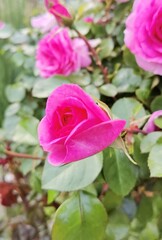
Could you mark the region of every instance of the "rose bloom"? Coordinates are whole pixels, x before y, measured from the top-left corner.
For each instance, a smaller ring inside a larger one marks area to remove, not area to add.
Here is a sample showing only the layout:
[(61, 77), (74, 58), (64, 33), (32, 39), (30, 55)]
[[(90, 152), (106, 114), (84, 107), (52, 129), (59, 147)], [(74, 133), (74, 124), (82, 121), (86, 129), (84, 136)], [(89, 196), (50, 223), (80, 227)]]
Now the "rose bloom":
[(40, 144), (45, 151), (49, 152), (48, 159), (49, 163), (56, 166), (73, 162), (80, 160), (95, 154), (101, 151), (111, 144), (119, 135), (123, 129), (125, 125), (125, 120), (114, 120), (110, 119), (106, 112), (101, 109), (88, 94), (83, 91), (78, 85), (72, 84), (64, 84), (52, 92), (47, 101), (45, 113), (45, 117), (41, 121), (38, 128), (38, 133)]
[(67, 76), (74, 72), (76, 72), (82, 68), (82, 67), (86, 67), (90, 65), (91, 63), (91, 59), (89, 55), (88, 48), (85, 44), (83, 40), (79, 38), (72, 39), (70, 38), (68, 33), (68, 29), (65, 28), (63, 29), (56, 27), (53, 30), (39, 41), (36, 54), (36, 66), (38, 67), (41, 76), (47, 78), (59, 74), (57, 75), (62, 75)]
[(31, 18), (31, 25), (32, 27), (37, 29), (40, 30), (41, 33), (45, 33), (51, 30), (54, 26), (55, 24), (56, 26), (56, 21), (53, 15), (47, 12), (47, 13), (36, 16)]
[(44, 0), (46, 8), (48, 9), (48, 11), (54, 15), (58, 22), (62, 22), (62, 18), (67, 18), (71, 19), (72, 18), (70, 14), (66, 8), (61, 4), (60, 4), (59, 0)]
[(135, 0), (132, 12), (127, 19), (126, 23), (125, 38), (125, 43), (132, 53), (135, 54), (136, 60), (139, 66), (145, 70), (157, 74), (162, 75), (162, 0)]
[(156, 118), (157, 119), (158, 117), (162, 117), (162, 110), (157, 110), (159, 111), (156, 111), (153, 113), (144, 127), (144, 129), (142, 129), (148, 133), (161, 130), (161, 129), (156, 126), (154, 122)]

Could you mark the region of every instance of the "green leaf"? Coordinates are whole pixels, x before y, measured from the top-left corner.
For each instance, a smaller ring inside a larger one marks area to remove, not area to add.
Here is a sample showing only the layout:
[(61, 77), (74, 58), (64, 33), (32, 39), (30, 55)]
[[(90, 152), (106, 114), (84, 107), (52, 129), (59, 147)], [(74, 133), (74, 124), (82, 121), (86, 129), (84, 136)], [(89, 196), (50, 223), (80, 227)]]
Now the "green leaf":
[(162, 129), (162, 116), (160, 117), (159, 117), (154, 120), (154, 124), (159, 128)]
[(99, 53), (100, 58), (102, 59), (106, 58), (111, 55), (112, 52), (114, 48), (114, 42), (112, 38), (110, 37), (107, 38), (102, 40), (100, 47), (101, 51)]
[(136, 165), (137, 164), (132, 158), (129, 154), (124, 142), (122, 138), (119, 136), (111, 145), (112, 148), (114, 148), (122, 150), (130, 161), (134, 164)]
[(24, 117), (26, 118), (22, 118), (16, 127), (16, 128), (13, 135), (13, 141), (17, 142), (18, 143), (32, 145), (37, 145), (38, 143), (37, 133), (37, 129), (39, 121), (39, 120), (33, 117)]
[(118, 92), (122, 93), (123, 92), (134, 92), (136, 88), (140, 86), (142, 80), (140, 76), (134, 73), (134, 70), (130, 68), (123, 68), (119, 70), (116, 75), (113, 79), (112, 82), (117, 88)]
[(68, 77), (69, 82), (71, 82), (79, 85), (83, 87), (84, 87), (90, 84), (91, 80), (91, 76), (90, 75), (86, 70), (83, 70), (78, 73), (71, 74), (69, 78)]
[(7, 86), (6, 91), (6, 96), (9, 102), (13, 103), (14, 102), (19, 102), (23, 100), (25, 96), (25, 90), (24, 86), (20, 83), (13, 83), (15, 84), (11, 84)]
[(155, 97), (153, 101), (151, 103), (151, 108), (152, 112), (159, 110), (161, 110), (162, 108), (162, 95)]
[(135, 57), (129, 50), (130, 49), (125, 48), (123, 54), (123, 59), (125, 63), (128, 67), (132, 67), (134, 69), (138, 69), (139, 68), (136, 62)]
[(5, 24), (3, 28), (1, 29), (0, 30), (0, 39), (6, 39), (10, 37), (12, 36), (10, 35), (12, 35), (14, 30), (13, 29), (10, 25)]
[(46, 161), (43, 172), (42, 181), (42, 187), (45, 189), (49, 189), (61, 191), (73, 191), (84, 188), (93, 182), (101, 171), (103, 163), (103, 157), (102, 152), (95, 155), (85, 159), (78, 161), (65, 165), (58, 167), (53, 166)]
[(153, 222), (148, 222), (146, 226), (143, 231), (142, 231), (140, 236), (140, 240), (147, 240), (145, 239), (150, 240), (155, 240), (159, 239), (159, 235), (160, 235), (156, 221), (151, 221)]
[(99, 89), (100, 93), (104, 95), (105, 96), (111, 97), (115, 97), (117, 94), (117, 90), (116, 86), (115, 86), (112, 84), (104, 84), (106, 85), (102, 85)]
[(107, 236), (106, 240), (121, 240), (128, 239), (129, 230), (130, 226), (128, 217), (125, 214), (120, 211), (116, 211), (112, 213), (111, 218), (109, 216), (109, 222), (107, 226), (106, 232)]
[(149, 153), (152, 148), (162, 136), (162, 132), (152, 132), (148, 134), (149, 135), (144, 136), (143, 140), (142, 140), (140, 148), (142, 153)]
[(110, 187), (116, 194), (124, 196), (128, 194), (130, 191), (135, 185), (137, 177), (136, 169), (126, 156), (123, 151), (115, 149), (109, 148), (107, 148), (104, 152), (104, 166), (103, 170), (105, 179), (107, 183), (108, 183)]
[(148, 197), (143, 196), (138, 207), (137, 216), (137, 218), (143, 226), (144, 228), (145, 226), (145, 224), (151, 219), (153, 215), (153, 211), (152, 200), (151, 198), (146, 198)]
[(158, 144), (154, 146), (153, 147), (150, 152), (148, 159), (148, 165), (150, 170), (151, 176), (152, 177), (162, 177), (162, 144)]
[(77, 240), (75, 239), (84, 240), (91, 240), (89, 239), (98, 240), (103, 240), (105, 235), (105, 230), (107, 222), (107, 215), (105, 210), (102, 204), (98, 199), (91, 195), (86, 194), (81, 192), (76, 195), (70, 199), (66, 200), (59, 208), (56, 213), (53, 226), (52, 233), (52, 240)]
[[(114, 103), (112, 107), (112, 113), (116, 116), (121, 119), (125, 119), (127, 122), (126, 128), (127, 127), (131, 124), (132, 121), (137, 120), (145, 116), (146, 114), (145, 110), (142, 104), (136, 100), (132, 98), (121, 98)], [(141, 123), (139, 123), (138, 125), (140, 128), (141, 124)]]
[(89, 85), (84, 88), (86, 92), (92, 96), (92, 97), (96, 97), (96, 98), (100, 99), (100, 94), (98, 90), (94, 85), (91, 84)]
[(8, 117), (16, 114), (20, 109), (20, 103), (14, 103), (12, 104), (11, 104), (6, 108), (5, 115), (6, 116)]
[(57, 76), (57, 77), (46, 79), (39, 79), (35, 84), (32, 91), (32, 95), (35, 97), (40, 98), (47, 98), (54, 89), (58, 87), (64, 83), (68, 83), (68, 81), (62, 78)]
[(85, 22), (81, 20), (82, 21), (79, 21), (75, 22), (75, 27), (81, 34), (86, 35), (90, 30), (91, 25), (90, 24)]
[(139, 135), (135, 135), (137, 136), (134, 136), (133, 152), (133, 156), (139, 167), (139, 175), (141, 178), (145, 178), (145, 179), (149, 177), (149, 170), (147, 161), (148, 157), (148, 154), (144, 153), (142, 153), (140, 147), (142, 139), (141, 139)]

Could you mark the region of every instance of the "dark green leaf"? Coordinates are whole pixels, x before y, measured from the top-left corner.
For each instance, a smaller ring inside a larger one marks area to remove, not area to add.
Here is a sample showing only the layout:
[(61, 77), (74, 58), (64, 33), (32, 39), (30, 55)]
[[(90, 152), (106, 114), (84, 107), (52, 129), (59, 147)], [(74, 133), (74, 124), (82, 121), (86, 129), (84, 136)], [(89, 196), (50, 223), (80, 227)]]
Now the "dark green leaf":
[(89, 239), (98, 240), (103, 240), (105, 235), (105, 230), (107, 222), (107, 215), (105, 210), (103, 206), (99, 200), (93, 196), (81, 192), (76, 195), (70, 199), (66, 200), (59, 208), (56, 213), (53, 226), (52, 233), (52, 240), (77, 240), (75, 239), (84, 240), (91, 240)]
[(104, 152), (104, 168), (103, 168), (105, 180), (109, 185), (110, 187), (116, 194), (124, 196), (127, 195), (134, 186), (136, 182), (137, 176), (136, 169), (133, 164), (132, 164), (124, 153), (123, 151), (115, 149), (109, 148), (107, 148)]
[(159, 110), (162, 110), (162, 96), (161, 95), (156, 97), (155, 97), (153, 101), (151, 103), (151, 108), (152, 112)]

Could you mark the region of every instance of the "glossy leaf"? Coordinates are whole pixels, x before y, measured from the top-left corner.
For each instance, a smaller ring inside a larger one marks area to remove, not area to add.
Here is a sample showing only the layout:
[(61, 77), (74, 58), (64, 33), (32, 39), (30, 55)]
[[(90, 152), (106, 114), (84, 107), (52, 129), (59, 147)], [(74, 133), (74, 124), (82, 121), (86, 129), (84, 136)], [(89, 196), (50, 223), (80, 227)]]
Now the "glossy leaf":
[(99, 240), (103, 240), (105, 235), (105, 230), (107, 222), (107, 215), (105, 210), (103, 206), (99, 200), (93, 196), (81, 192), (77, 194), (70, 199), (66, 200), (60, 207), (57, 211), (55, 216), (54, 223), (52, 231), (52, 240), (77, 240), (75, 239), (84, 240), (88, 239)]

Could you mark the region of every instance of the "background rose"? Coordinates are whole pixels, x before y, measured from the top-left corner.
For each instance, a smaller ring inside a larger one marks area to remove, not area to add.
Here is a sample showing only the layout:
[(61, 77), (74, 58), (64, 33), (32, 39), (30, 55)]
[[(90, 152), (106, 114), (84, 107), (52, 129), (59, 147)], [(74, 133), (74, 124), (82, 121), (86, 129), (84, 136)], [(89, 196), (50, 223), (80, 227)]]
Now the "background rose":
[(70, 18), (70, 19), (72, 18), (70, 14), (66, 8), (61, 4), (60, 4), (59, 0), (45, 0), (45, 3), (46, 7), (50, 13), (51, 13), (55, 16), (59, 23), (60, 22), (62, 21), (62, 18)]
[(155, 131), (161, 130), (162, 129), (158, 128), (154, 122), (156, 118), (157, 120), (158, 117), (162, 117), (162, 110), (158, 110), (160, 111), (155, 111), (151, 116), (148, 121), (144, 127), (144, 131), (146, 131), (148, 133)]
[(136, 60), (140, 67), (155, 74), (162, 75), (162, 2), (159, 0), (135, 0), (132, 13), (131, 13), (126, 22), (125, 41), (126, 46), (130, 49), (131, 52), (135, 54)]
[(88, 48), (87, 47), (82, 39), (77, 38), (73, 40), (69, 37), (68, 30), (55, 27), (51, 32), (39, 41), (37, 50), (36, 59), (36, 65), (40, 71), (40, 75), (47, 78), (57, 74), (67, 76), (74, 72), (78, 71), (81, 67), (86, 67), (90, 65), (91, 64), (91, 60), (89, 56)]
[(53, 15), (47, 12), (47, 13), (36, 16), (31, 18), (31, 26), (34, 28), (39, 29), (41, 33), (45, 33), (51, 30), (54, 26), (55, 24), (56, 26), (56, 20)]
[(50, 153), (48, 158), (50, 163), (55, 165), (59, 165), (68, 163), (76, 161), (85, 158), (94, 154), (101, 151), (112, 143), (119, 135), (123, 129), (125, 125), (125, 120), (111, 120), (109, 117), (79, 86), (71, 84), (72, 85), (65, 84), (53, 91), (47, 101), (46, 110), (46, 115), (41, 121), (38, 128), (39, 140), (44, 150)]

